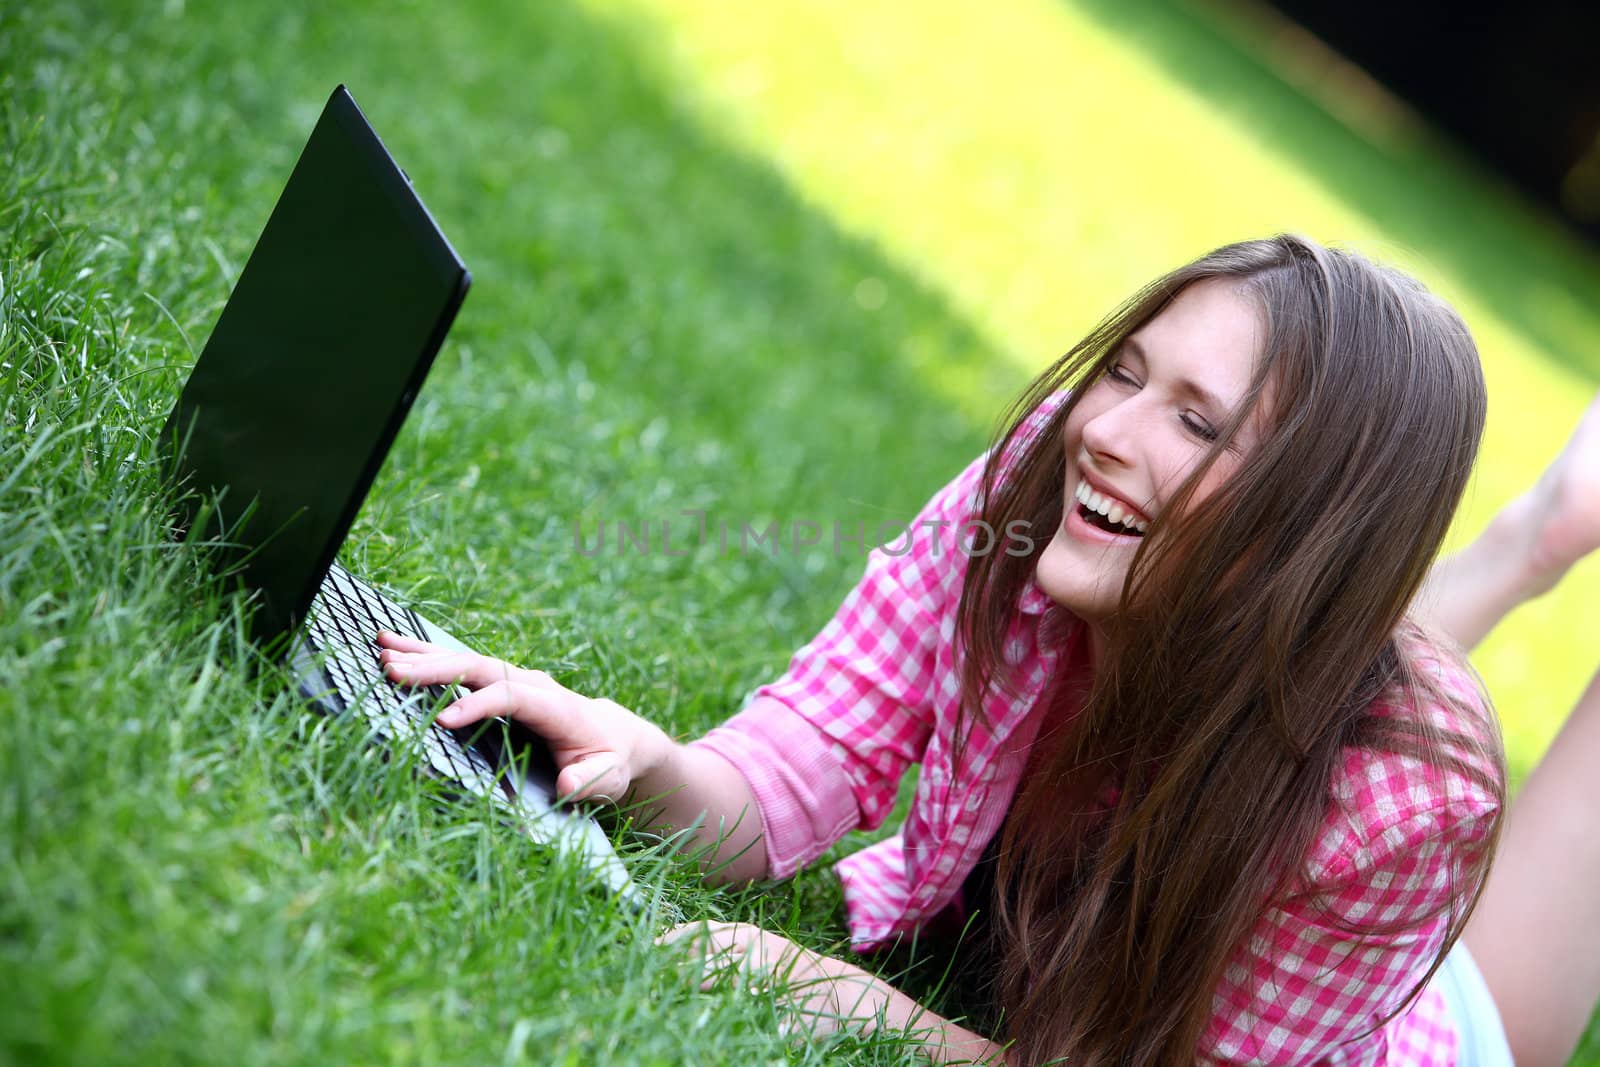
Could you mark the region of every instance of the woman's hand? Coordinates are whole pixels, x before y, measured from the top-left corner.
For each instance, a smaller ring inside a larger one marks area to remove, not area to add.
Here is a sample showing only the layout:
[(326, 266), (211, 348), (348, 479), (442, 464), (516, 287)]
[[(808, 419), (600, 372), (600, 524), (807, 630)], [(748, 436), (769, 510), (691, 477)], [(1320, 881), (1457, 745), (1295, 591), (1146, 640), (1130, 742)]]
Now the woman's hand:
[(556, 790), (563, 798), (623, 800), (632, 786), (661, 765), (674, 746), (662, 730), (612, 701), (585, 697), (566, 688), (542, 671), (524, 669), (478, 653), (454, 651), (384, 630), (377, 635), (384, 675), (397, 684), (421, 686), (458, 683), (471, 692), (440, 711), (438, 723), (455, 729), (496, 715), (515, 719), (543, 737), (558, 769)]

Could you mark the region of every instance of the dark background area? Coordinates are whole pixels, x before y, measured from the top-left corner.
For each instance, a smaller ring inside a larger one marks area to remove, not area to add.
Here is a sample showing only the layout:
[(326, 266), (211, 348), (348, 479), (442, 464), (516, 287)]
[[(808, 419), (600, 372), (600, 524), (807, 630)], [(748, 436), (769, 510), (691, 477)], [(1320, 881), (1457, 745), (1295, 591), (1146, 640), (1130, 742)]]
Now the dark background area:
[(1553, 210), (1574, 230), (1600, 246), (1600, 3), (1556, 3), (1490, 4), (1423, 2), (1277, 0), (1271, 5), (1356, 63), (1542, 204)]

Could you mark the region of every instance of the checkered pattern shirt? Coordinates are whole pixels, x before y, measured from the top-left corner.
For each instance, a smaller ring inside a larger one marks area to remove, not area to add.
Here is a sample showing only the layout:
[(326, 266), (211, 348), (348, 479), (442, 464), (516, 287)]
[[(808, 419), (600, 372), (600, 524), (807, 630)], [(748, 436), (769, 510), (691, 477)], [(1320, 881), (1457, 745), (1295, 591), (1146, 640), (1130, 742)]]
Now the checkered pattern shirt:
[[(952, 758), (960, 676), (951, 645), (967, 556), (956, 547), (961, 525), (971, 517), (984, 460), (981, 456), (926, 504), (907, 552), (903, 539), (871, 551), (864, 576), (819, 635), (796, 653), (783, 677), (758, 689), (736, 717), (695, 743), (718, 753), (742, 771), (759, 803), (771, 878), (788, 877), (854, 828), (878, 828), (895, 807), (898, 783), (911, 763), (922, 767), (910, 811), (898, 833), (838, 862), (854, 947), (870, 951), (919, 926), (950, 905), (1011, 806), (1042, 711), (1037, 699), (1054, 670), (1087, 670), (1077, 641), (1040, 644), (1041, 622), (1056, 607), (1031, 580), (1019, 600), (1004, 650), (1024, 684), (1017, 700), (992, 692), (986, 705), (989, 728), (975, 727), (959, 772)], [(1300, 902), (1271, 905), (1230, 959), (1196, 1061), (1207, 1064), (1454, 1064), (1458, 1040), (1441, 995), (1431, 988), (1381, 1027), (1437, 955), (1448, 920), (1446, 913), (1403, 934), (1357, 943), (1339, 924), (1427, 915), (1465, 890), (1462, 856), (1485, 841), (1497, 816), (1497, 801), (1461, 775), (1449, 775), (1397, 755), (1351, 750), (1334, 781), (1327, 817), (1299, 883), (1318, 891)], [(1446, 686), (1475, 704), (1481, 699), (1464, 668), (1435, 657), (1424, 664)], [(1431, 703), (1425, 708), (1376, 707), (1377, 712), (1428, 714), (1452, 729), (1469, 729), (1448, 709)]]

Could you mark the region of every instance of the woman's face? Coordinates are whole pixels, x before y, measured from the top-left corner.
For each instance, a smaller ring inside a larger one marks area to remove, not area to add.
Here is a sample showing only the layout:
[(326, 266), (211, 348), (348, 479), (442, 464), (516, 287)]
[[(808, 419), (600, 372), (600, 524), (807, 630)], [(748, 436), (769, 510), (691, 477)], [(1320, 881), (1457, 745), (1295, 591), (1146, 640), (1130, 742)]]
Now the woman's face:
[[(1148, 521), (1156, 516), (1209, 449), (1212, 440), (1247, 394), (1259, 351), (1262, 326), (1256, 305), (1227, 280), (1211, 279), (1188, 286), (1163, 311), (1130, 336), (1119, 349), (1109, 372), (1087, 387), (1065, 424), (1063, 438), (1066, 462), (1064, 521), (1037, 560), (1035, 578), (1041, 589), (1055, 601), (1088, 621), (1103, 620), (1116, 610), (1127, 571)], [(1207, 473), (1191, 500), (1196, 505), (1229, 477), (1259, 438), (1258, 409)]]

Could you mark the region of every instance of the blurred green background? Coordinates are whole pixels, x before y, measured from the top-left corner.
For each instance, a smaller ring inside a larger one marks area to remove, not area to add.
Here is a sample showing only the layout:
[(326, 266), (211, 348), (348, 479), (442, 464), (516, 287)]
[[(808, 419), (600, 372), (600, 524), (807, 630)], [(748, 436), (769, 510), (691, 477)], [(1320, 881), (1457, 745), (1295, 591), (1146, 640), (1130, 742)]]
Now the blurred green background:
[[(1260, 8), (1218, 3), (1015, 0), (990, 5), (926, 4), (910, 19), (899, 6), (840, 2), (774, 3), (733, 18), (717, 0), (615, 0), (590, 6), (619, 25), (654, 27), (647, 39), (702, 122), (753, 155), (773, 162), (804, 197), (941, 294), (1005, 361), (1025, 374), (1040, 369), (1135, 287), (1171, 266), (1227, 241), (1286, 230), (1353, 247), (1411, 270), (1462, 310), (1479, 343), (1490, 387), (1491, 420), (1476, 482), (1452, 542), (1469, 538), (1556, 454), (1600, 380), (1600, 258), (1458, 150), (1362, 73)], [(1600, 661), (1590, 628), (1600, 622), (1600, 567), (1590, 560), (1556, 592), (1517, 613), (1474, 657), (1501, 711), (1515, 776), (1532, 766)]]
[[(1600, 378), (1600, 263), (1358, 73), (1283, 25), (1223, 4), (939, 0), (913, 5), (604, 0), (317, 6), (67, 1), (0, 8), (0, 648), (14, 677), (0, 696), (0, 929), (0, 1062), (826, 1062), (912, 1062), (889, 1040), (791, 1048), (760, 999), (697, 995), (637, 919), (475, 812), (435, 807), (404, 763), (385, 769), (347, 730), (313, 729), (277, 679), (244, 675), (236, 608), (165, 535), (153, 441), (330, 89), (346, 82), (474, 272), (475, 287), (341, 556), (487, 651), (548, 669), (579, 692), (611, 696), (687, 737), (722, 720), (825, 622), (863, 569), (852, 551), (685, 557), (573, 551), (573, 524), (673, 518), (675, 544), (691, 542), (689, 508), (730, 524), (901, 522), (985, 446), (1007, 399), (1135, 286), (1219, 243), (1289, 228), (1406, 265), (1459, 306), (1478, 336), (1491, 385), (1490, 437), (1456, 539), (1469, 537), (1555, 455)], [(1515, 775), (1535, 762), (1600, 658), (1590, 644), (1600, 572), (1590, 560), (1551, 595), (1524, 608), (1476, 656), (1502, 714)], [(671, 865), (639, 864), (640, 878), (668, 886), (689, 915), (759, 920), (821, 950), (843, 937), (835, 880), (820, 867), (781, 887), (713, 895)]]

